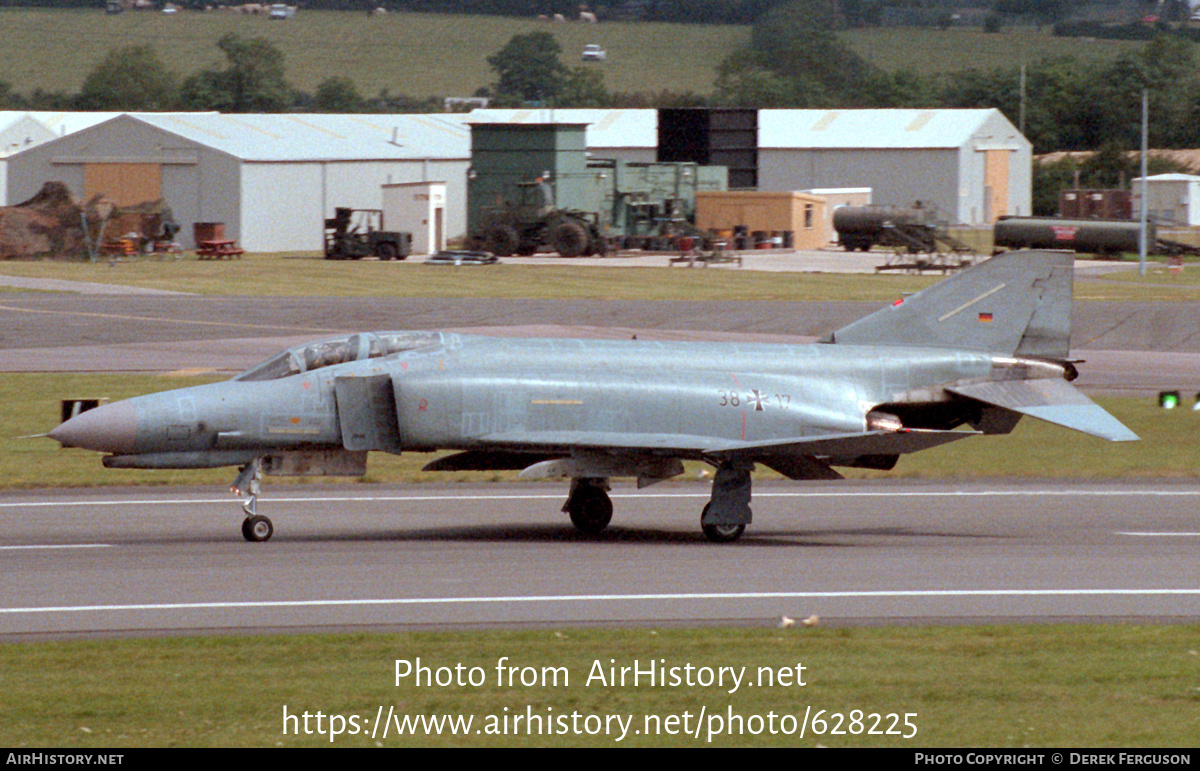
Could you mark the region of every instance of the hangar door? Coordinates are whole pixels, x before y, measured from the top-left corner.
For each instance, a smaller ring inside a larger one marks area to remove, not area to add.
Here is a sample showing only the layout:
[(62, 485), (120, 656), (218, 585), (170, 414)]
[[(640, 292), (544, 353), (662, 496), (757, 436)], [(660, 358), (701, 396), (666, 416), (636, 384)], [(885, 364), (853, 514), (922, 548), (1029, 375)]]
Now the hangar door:
[(985, 208), (988, 223), (993, 223), (1001, 216), (1009, 214), (1009, 199), (1010, 151), (1006, 149), (989, 149), (984, 151), (985, 155)]
[(89, 200), (97, 194), (102, 194), (118, 206), (129, 206), (161, 198), (161, 163), (84, 163), (84, 200)]

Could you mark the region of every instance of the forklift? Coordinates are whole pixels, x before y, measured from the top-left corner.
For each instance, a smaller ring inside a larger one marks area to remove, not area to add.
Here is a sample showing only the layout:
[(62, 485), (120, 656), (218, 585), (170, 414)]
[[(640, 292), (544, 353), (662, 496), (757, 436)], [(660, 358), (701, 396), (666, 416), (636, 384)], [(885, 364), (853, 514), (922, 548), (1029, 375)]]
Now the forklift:
[(324, 258), (336, 260), (357, 259), (370, 256), (383, 260), (405, 260), (411, 252), (412, 233), (383, 230), (383, 215), (380, 209), (353, 209), (339, 206), (335, 211), (335, 217), (325, 219), (325, 241)]

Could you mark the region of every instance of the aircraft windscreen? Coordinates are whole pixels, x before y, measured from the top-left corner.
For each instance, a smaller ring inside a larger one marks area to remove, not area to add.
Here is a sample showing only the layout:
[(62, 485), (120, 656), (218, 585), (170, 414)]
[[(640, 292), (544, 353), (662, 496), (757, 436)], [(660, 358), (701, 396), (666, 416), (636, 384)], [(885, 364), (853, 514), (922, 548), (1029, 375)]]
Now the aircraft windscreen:
[(433, 345), (440, 341), (440, 334), (433, 332), (381, 332), (377, 333), (363, 333), (309, 344), (289, 349), (237, 376), (235, 380), (249, 382), (273, 380), (312, 371), (337, 364), (369, 358), (374, 358)]

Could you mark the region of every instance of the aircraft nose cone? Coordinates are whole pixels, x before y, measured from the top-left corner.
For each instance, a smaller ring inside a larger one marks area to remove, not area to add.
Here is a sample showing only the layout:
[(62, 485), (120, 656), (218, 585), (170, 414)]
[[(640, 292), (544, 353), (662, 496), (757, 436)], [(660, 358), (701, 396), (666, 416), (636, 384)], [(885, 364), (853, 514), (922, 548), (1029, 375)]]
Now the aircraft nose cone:
[(134, 408), (126, 402), (118, 402), (84, 412), (68, 420), (49, 432), (48, 436), (66, 447), (75, 447), (121, 455), (135, 453), (136, 419)]

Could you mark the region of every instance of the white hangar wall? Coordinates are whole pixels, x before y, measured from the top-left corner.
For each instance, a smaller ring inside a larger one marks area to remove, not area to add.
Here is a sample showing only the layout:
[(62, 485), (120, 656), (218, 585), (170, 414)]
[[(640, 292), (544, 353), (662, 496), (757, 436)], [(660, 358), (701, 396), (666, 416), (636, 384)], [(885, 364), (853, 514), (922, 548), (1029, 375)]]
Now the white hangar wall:
[(918, 200), (937, 206), (943, 218), (953, 223), (988, 224), (1003, 214), (1030, 214), (1032, 198), (1032, 146), (998, 110), (761, 110), (759, 116), (759, 190), (782, 191), (820, 187), (871, 187), (874, 203), (907, 206)]
[[(334, 208), (377, 209), (382, 208), (382, 186), (386, 184), (432, 181), (447, 179), (447, 200), (465, 201), (466, 161), (399, 161), (377, 162), (351, 161), (325, 161), (321, 162), (265, 163), (246, 162), (241, 164), (241, 201), (242, 225), (238, 230), (241, 246), (247, 250), (269, 252), (322, 250), (324, 240), (324, 219), (332, 217)], [(452, 237), (464, 235), (466, 226), (465, 208), (455, 205), (446, 211), (446, 232)]]
[(836, 150), (822, 149), (800, 150), (759, 150), (759, 189), (765, 191), (785, 191), (815, 188), (850, 187), (872, 188), (872, 203), (908, 207), (918, 200), (927, 205), (936, 205), (945, 216), (957, 217), (957, 188), (958, 154), (956, 150)]

